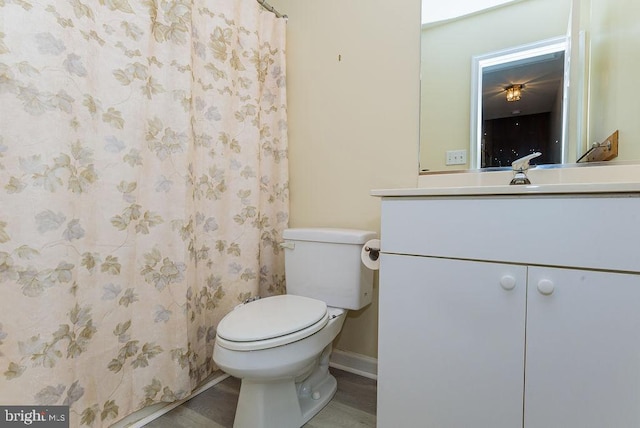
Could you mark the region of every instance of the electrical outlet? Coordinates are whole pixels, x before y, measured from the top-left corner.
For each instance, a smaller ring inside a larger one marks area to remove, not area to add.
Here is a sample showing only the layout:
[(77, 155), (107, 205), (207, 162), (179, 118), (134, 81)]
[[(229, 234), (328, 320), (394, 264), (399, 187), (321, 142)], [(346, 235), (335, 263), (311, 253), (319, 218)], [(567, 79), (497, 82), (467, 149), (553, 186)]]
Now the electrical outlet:
[(467, 150), (452, 150), (446, 152), (446, 165), (462, 165), (467, 163)]

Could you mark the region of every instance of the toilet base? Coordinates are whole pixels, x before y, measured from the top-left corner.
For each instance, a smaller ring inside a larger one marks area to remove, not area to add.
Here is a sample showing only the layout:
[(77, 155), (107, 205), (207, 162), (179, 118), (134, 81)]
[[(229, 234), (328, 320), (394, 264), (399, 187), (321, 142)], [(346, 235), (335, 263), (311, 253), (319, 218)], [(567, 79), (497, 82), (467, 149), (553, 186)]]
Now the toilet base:
[(296, 391), (296, 384), (292, 381), (288, 381), (268, 383), (257, 383), (249, 381), (242, 381), (241, 389), (233, 427), (238, 428), (299, 428), (307, 422), (321, 410), (334, 397), (337, 387), (337, 380), (329, 373), (322, 383), (315, 386), (313, 395), (299, 397)]
[(333, 397), (337, 389), (337, 380), (329, 373), (328, 366), (331, 350), (331, 343), (323, 350), (315, 370), (301, 382), (297, 383), (292, 378), (269, 381), (242, 380), (239, 398), (234, 421), (234, 428), (299, 428), (307, 422), (323, 408)]
[(315, 391), (317, 399), (315, 399), (311, 396), (301, 397), (299, 399), (303, 417), (303, 424), (307, 422), (328, 404), (335, 394), (337, 389), (337, 381), (333, 376), (329, 374), (320, 385), (317, 385)]

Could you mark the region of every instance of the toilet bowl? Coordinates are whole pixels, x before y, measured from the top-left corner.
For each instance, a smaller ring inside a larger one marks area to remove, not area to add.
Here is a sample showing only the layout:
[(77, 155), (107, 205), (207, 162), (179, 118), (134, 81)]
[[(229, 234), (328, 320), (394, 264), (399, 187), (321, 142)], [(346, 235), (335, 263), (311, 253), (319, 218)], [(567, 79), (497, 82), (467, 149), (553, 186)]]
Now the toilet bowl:
[(345, 229), (287, 229), (284, 233), (285, 263), (288, 294), (263, 298), (239, 305), (222, 319), (218, 325), (213, 355), (214, 362), (226, 373), (241, 379), (241, 387), (233, 428), (297, 428), (302, 426), (329, 402), (337, 390), (337, 382), (328, 369), (333, 341), (342, 328), (348, 309), (359, 309), (370, 303), (373, 273), (362, 265), (360, 259), (362, 244), (376, 236), (373, 232)]
[[(214, 348), (214, 360), (220, 369), (233, 376), (242, 379), (241, 389), (234, 424), (234, 428), (300, 427), (330, 401), (336, 391), (337, 383), (328, 370), (332, 342), (340, 331), (344, 321), (346, 310), (326, 307), (325, 317), (313, 324), (311, 329), (306, 328), (307, 333), (298, 330), (287, 335), (259, 340), (236, 342), (220, 337), (225, 334), (224, 325), (222, 331), (218, 328), (218, 336)], [(265, 298), (245, 305), (238, 309), (246, 309), (242, 315), (248, 315), (252, 312), (251, 307), (264, 303), (274, 303), (274, 309), (281, 300), (302, 297), (284, 295)], [(279, 345), (271, 346), (275, 341), (287, 342)], [(286, 318), (280, 311), (277, 315), (282, 319)], [(258, 310), (262, 315), (265, 310)]]

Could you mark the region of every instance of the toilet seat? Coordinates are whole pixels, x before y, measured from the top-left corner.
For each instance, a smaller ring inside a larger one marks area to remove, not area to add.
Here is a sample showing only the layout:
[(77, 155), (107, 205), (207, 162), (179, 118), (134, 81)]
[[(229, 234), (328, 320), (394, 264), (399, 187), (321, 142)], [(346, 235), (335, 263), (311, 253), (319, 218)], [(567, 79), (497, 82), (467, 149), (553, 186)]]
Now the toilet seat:
[(301, 296), (289, 295), (280, 295), (257, 300), (239, 306), (224, 317), (218, 325), (216, 341), (221, 346), (230, 350), (249, 351), (264, 349), (285, 345), (305, 338), (322, 329), (327, 323), (329, 318), (326, 303), (319, 300)]

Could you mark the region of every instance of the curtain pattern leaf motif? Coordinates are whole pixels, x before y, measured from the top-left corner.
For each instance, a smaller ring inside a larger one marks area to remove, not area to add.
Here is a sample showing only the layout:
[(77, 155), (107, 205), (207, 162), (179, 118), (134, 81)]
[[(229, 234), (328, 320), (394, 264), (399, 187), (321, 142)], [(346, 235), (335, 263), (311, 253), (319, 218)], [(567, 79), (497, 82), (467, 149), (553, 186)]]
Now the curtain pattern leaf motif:
[(215, 369), (211, 359), (216, 324), (230, 309), (249, 296), (284, 293), (283, 256), (277, 244), (288, 221), (288, 192), (284, 42), (285, 22), (262, 10), (255, 1), (117, 0), (0, 0), (0, 402), (4, 404), (71, 405), (71, 426), (108, 426), (137, 409), (158, 402), (182, 399)]

